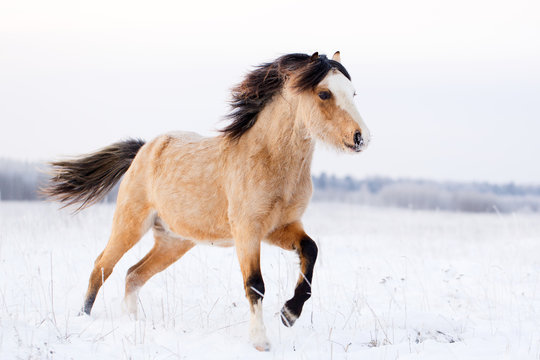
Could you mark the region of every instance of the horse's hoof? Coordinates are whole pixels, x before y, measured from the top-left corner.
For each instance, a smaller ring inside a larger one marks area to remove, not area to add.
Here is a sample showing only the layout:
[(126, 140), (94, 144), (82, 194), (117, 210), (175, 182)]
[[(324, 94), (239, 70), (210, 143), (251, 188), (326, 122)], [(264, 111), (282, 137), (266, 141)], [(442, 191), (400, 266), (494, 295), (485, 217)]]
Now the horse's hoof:
[(250, 331), (250, 342), (256, 350), (263, 352), (264, 351), (269, 351), (271, 346), (265, 332), (264, 325), (260, 326), (251, 326)]
[(298, 318), (298, 317), (289, 310), (285, 304), (281, 310), (280, 315), (282, 323), (287, 327), (292, 327)]
[(257, 350), (261, 352), (266, 352), (270, 351), (271, 346), (269, 342), (263, 342), (261, 343), (256, 343), (252, 345), (255, 347), (256, 351)]

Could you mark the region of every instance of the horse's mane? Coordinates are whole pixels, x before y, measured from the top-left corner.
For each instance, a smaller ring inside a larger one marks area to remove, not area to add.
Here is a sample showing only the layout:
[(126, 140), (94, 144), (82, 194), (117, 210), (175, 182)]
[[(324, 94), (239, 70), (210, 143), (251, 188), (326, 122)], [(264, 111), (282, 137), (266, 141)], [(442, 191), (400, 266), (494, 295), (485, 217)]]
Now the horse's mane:
[(332, 68), (336, 68), (350, 80), (351, 78), (348, 72), (339, 62), (329, 59), (324, 55), (311, 55), (295, 53), (281, 56), (272, 62), (262, 64), (246, 75), (245, 79), (232, 90), (231, 112), (227, 115), (228, 119), (232, 120), (230, 124), (220, 131), (231, 139), (238, 139), (254, 125), (258, 115), (264, 107), (274, 96), (280, 92), (285, 82), (289, 77), (294, 79), (293, 87), (299, 91), (303, 91), (315, 88), (324, 78)]

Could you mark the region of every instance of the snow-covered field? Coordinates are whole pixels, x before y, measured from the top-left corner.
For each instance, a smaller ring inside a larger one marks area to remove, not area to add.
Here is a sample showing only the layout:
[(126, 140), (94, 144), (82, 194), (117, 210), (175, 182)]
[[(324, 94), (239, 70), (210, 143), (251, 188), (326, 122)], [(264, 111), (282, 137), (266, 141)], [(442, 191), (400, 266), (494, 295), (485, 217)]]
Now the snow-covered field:
[(99, 294), (91, 316), (77, 317), (94, 259), (106, 244), (114, 207), (110, 205), (97, 205), (74, 216), (52, 204), (34, 203), (0, 203), (0, 359), (13, 359), (368, 359), (540, 359), (540, 215), (471, 214), (382, 209), (331, 203), (312, 203), (304, 219), (307, 231), (319, 245), (319, 258), (314, 275), (312, 299), (307, 302), (302, 316), (293, 328), (284, 328), (277, 314), (284, 301), (292, 295), (297, 276), (297, 261), (294, 255), (270, 246), (263, 246), (262, 261), (266, 290), (264, 314), (272, 349), (269, 353), (259, 353), (249, 345), (247, 337), (248, 307), (234, 248), (196, 247), (177, 263), (149, 281), (140, 294), (140, 320), (130, 320), (121, 310), (125, 273), (153, 244), (149, 234), (121, 260)]

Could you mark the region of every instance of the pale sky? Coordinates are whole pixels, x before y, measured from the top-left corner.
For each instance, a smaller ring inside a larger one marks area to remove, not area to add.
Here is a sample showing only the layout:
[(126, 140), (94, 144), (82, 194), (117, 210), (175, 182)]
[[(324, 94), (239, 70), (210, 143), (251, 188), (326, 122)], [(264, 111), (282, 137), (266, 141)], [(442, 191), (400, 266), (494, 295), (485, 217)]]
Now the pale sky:
[(319, 145), (314, 158), (313, 171), (360, 177), (375, 175), (446, 180), (540, 183), (540, 1), (218, 1), (47, 1), (1, 0), (0, 8), (0, 157), (34, 160), (50, 160), (60, 156), (87, 153), (125, 137), (138, 137), (149, 140), (161, 133), (174, 130), (190, 130), (211, 136), (226, 123), (221, 120), (228, 110), (229, 90), (252, 66), (290, 52), (333, 54), (337, 50), (341, 51), (343, 63), (350, 73), (357, 91), (357, 105), (374, 138), (369, 150), (359, 155), (338, 154)]

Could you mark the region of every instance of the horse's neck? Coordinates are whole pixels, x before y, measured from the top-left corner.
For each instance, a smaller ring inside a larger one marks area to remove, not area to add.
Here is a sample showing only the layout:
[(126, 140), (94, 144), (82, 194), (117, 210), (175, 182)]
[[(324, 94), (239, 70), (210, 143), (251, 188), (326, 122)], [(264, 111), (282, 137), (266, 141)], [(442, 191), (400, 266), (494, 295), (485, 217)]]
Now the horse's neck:
[[(286, 172), (295, 177), (300, 172), (309, 172), (314, 148), (314, 143), (303, 123), (299, 117), (298, 105), (297, 101), (285, 99), (279, 95), (261, 111), (254, 126), (241, 137), (235, 150), (242, 153), (248, 158), (253, 159), (264, 153), (264, 158), (269, 162), (268, 166), (274, 166), (278, 172)], [(276, 174), (276, 176), (283, 176), (283, 174)]]
[(287, 100), (283, 97), (279, 95), (262, 110), (252, 130), (251, 130), (244, 135), (251, 136), (257, 143), (269, 150), (272, 157), (279, 159), (284, 163), (298, 159), (307, 160), (311, 163), (311, 157), (313, 150), (313, 141), (303, 123), (298, 117), (298, 102), (295, 98)]

